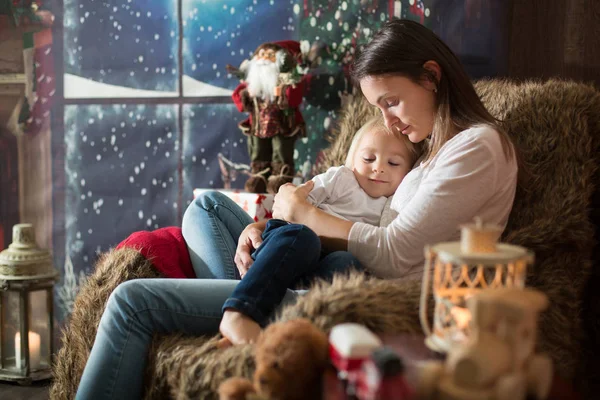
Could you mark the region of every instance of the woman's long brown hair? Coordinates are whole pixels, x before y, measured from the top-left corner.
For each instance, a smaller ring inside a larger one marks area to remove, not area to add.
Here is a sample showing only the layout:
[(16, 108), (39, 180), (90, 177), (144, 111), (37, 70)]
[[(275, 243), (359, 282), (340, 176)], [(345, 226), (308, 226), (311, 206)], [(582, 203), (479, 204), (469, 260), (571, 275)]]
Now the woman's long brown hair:
[[(516, 153), (507, 134), (501, 127), (498, 120), (491, 115), (480, 100), (467, 73), (458, 58), (444, 42), (430, 30), (422, 25), (413, 21), (394, 19), (384, 24), (358, 56), (352, 67), (351, 76), (357, 87), (364, 77), (403, 76), (420, 85), (425, 78), (435, 82), (437, 88), (436, 99), (437, 110), (434, 121), (432, 136), (428, 146), (425, 162), (431, 160), (439, 151), (441, 147), (457, 133), (477, 125), (488, 125), (499, 131), (505, 156), (509, 159), (516, 157)], [(423, 66), (428, 61), (434, 61), (441, 67), (441, 77), (438, 81), (432, 72)]]

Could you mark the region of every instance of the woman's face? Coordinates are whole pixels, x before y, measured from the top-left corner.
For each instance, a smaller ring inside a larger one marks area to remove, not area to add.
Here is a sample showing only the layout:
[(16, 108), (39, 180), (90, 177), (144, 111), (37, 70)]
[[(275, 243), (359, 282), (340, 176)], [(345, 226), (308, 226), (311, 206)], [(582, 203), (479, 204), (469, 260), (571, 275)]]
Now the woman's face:
[(392, 130), (407, 135), (410, 141), (414, 143), (419, 143), (431, 134), (433, 127), (436, 108), (434, 91), (435, 86), (432, 82), (424, 80), (422, 84), (418, 84), (405, 77), (399, 76), (367, 76), (360, 81), (360, 87), (367, 100), (381, 110), (387, 127)]

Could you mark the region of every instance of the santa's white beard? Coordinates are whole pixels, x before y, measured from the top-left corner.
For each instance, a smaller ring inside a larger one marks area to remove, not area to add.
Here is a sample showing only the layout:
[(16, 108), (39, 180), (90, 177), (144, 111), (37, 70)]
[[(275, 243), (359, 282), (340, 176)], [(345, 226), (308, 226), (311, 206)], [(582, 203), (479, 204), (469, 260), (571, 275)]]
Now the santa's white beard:
[(249, 65), (246, 80), (248, 87), (248, 91), (251, 96), (256, 97), (271, 102), (274, 100), (274, 91), (276, 86), (279, 73), (279, 67), (276, 63), (265, 60), (252, 60)]

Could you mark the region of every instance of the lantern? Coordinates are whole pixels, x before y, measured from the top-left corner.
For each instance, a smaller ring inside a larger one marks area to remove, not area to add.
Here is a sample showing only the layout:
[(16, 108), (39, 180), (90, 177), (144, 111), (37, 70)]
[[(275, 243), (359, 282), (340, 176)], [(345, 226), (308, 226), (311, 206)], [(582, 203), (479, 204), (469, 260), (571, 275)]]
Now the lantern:
[[(447, 352), (453, 345), (464, 341), (469, 333), (470, 312), (466, 305), (466, 299), (487, 288), (524, 288), (527, 265), (533, 263), (534, 257), (533, 253), (522, 247), (503, 243), (496, 243), (503, 229), (496, 226), (483, 224), (479, 218), (475, 223), (461, 226), (461, 240), (457, 242), (448, 242), (426, 247), (425, 252), (426, 261), (422, 287), (420, 306), (420, 320), (425, 333), (427, 346), (438, 352)], [(432, 328), (430, 325), (428, 315), (428, 300), (432, 290), (435, 303)]]
[(13, 243), (5, 250), (0, 253), (0, 380), (15, 381), (26, 385), (33, 381), (50, 378), (51, 356), (53, 352), (53, 285), (58, 273), (53, 267), (51, 255), (48, 251), (41, 249), (36, 245), (34, 227), (30, 224), (18, 224), (13, 227)]

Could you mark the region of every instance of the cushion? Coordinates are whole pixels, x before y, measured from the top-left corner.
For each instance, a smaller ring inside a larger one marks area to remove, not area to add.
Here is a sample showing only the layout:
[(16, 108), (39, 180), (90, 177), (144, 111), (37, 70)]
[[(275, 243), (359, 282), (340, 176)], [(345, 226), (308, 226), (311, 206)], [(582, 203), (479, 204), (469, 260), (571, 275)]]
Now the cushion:
[(157, 271), (167, 278), (195, 278), (196, 276), (193, 269), (188, 249), (182, 234), (181, 228), (177, 227), (168, 227), (150, 231), (139, 231), (132, 234), (118, 245), (116, 249), (127, 248), (137, 249), (144, 257), (152, 262)]

